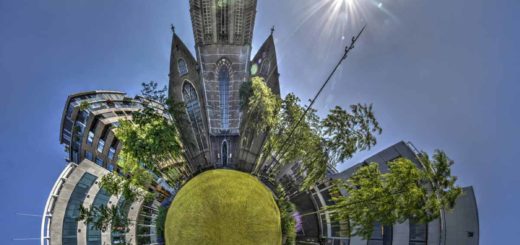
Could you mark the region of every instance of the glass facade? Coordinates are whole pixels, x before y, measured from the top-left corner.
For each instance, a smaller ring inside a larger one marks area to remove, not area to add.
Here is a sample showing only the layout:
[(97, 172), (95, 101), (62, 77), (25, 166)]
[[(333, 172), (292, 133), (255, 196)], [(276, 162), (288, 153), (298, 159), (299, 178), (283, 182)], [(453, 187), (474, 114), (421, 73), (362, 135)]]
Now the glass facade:
[(65, 213), (62, 230), (62, 245), (76, 245), (77, 243), (78, 223), (77, 219), (79, 216), (79, 208), (83, 203), (86, 196), (89, 190), (94, 183), (97, 177), (89, 173), (85, 173), (81, 178), (78, 183), (75, 187), (69, 199)]
[(219, 85), (220, 97), (221, 122), (221, 128), (224, 129), (228, 129), (229, 127), (229, 94), (230, 78), (228, 69), (226, 66), (222, 66), (218, 74)]
[[(87, 245), (100, 245), (102, 244), (101, 231), (97, 229), (92, 225), (94, 224), (89, 223), (87, 227)], [(103, 189), (99, 189), (101, 190), (97, 193), (92, 205), (92, 207), (96, 207), (99, 208), (102, 206), (107, 206), (111, 195)]]

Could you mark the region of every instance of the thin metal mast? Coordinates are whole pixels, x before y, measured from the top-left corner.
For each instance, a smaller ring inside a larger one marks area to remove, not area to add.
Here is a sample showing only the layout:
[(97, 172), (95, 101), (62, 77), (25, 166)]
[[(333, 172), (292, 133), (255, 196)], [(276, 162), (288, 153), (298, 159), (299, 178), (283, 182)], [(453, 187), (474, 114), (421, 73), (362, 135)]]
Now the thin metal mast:
[[(348, 57), (348, 53), (355, 47), (354, 45), (366, 28), (366, 24), (356, 36), (352, 37), (350, 45), (346, 46), (343, 55), (331, 72), (314, 97), (306, 108), (304, 112), (299, 119), (296, 124), (291, 130), (288, 136), (282, 145), (282, 149), (280, 151), (277, 155), (281, 155), (285, 154), (285, 150), (289, 144), (288, 144), (295, 131), (299, 126), (301, 122), (305, 117), (312, 107), (317, 99), (320, 95), (325, 87), (329, 82), (343, 61)], [(277, 163), (279, 161), (276, 156), (274, 159)], [(268, 153), (271, 154), (271, 152)]]

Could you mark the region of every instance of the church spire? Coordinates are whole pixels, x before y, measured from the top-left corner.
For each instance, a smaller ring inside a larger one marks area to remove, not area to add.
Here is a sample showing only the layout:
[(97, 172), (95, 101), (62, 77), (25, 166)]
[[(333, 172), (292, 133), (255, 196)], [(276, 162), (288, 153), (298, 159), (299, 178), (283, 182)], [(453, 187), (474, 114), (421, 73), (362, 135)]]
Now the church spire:
[(240, 46), (247, 45), (251, 45), (256, 13), (257, 0), (190, 0), (190, 11), (196, 45), (211, 45), (215, 44), (234, 45)]

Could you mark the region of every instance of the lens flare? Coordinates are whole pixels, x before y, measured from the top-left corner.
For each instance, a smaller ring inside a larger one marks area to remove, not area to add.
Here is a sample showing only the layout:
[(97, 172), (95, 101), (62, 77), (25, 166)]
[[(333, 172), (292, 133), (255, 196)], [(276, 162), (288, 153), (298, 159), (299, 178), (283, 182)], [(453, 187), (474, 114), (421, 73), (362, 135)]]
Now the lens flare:
[(310, 33), (316, 38), (312, 39), (321, 47), (324, 47), (322, 51), (326, 54), (329, 48), (335, 48), (336, 42), (344, 42), (350, 40), (350, 37), (366, 24), (370, 26), (382, 23), (381, 19), (387, 19), (396, 20), (394, 16), (385, 8), (386, 4), (383, 4), (384, 0), (293, 0), (295, 8), (294, 9), (298, 25), (292, 29), (293, 33), (285, 38), (288, 40), (279, 40), (283, 42), (291, 40), (292, 36), (300, 32)]

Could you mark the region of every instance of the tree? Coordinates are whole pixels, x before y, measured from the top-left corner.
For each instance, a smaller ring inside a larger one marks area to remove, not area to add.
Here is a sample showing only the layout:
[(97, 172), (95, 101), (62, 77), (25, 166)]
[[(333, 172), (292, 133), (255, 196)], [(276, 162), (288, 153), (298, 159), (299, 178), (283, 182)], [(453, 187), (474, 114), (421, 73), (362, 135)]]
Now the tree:
[(278, 118), (277, 115), (280, 108), (280, 100), (278, 96), (274, 94), (266, 84), (263, 78), (259, 77), (252, 77), (251, 81), (243, 83), (240, 89), (240, 100), (241, 108), (245, 113), (243, 121), (246, 123), (241, 126), (242, 142), (242, 147), (249, 147), (256, 137), (261, 137), (263, 141), (272, 129), (272, 128), (276, 126)]
[[(123, 146), (118, 158), (119, 160), (118, 164), (123, 170), (123, 172), (131, 176), (132, 184), (146, 188), (153, 180), (152, 174), (163, 176), (163, 174), (159, 167), (161, 163), (172, 161), (182, 158), (182, 146), (179, 139), (179, 133), (170, 113), (172, 108), (163, 103), (167, 103), (165, 92), (167, 88), (157, 89), (158, 85), (153, 81), (149, 83), (143, 83), (143, 89), (141, 92), (144, 98), (142, 110), (132, 113), (132, 120), (121, 120), (120, 125), (115, 131), (116, 137), (122, 142)], [(164, 178), (168, 179), (167, 174)]]
[(128, 226), (130, 225), (130, 221), (125, 215), (119, 207), (115, 206), (108, 207), (104, 205), (97, 207), (95, 206), (90, 209), (80, 206), (80, 214), (77, 221), (83, 221), (86, 223), (90, 223), (96, 229), (104, 232), (111, 226), (112, 231), (121, 231), (125, 233), (128, 232)]
[(163, 207), (161, 206), (158, 211), (157, 216), (155, 220), (155, 223), (157, 234), (159, 234), (161, 238), (165, 236), (164, 231), (165, 233), (165, 225), (168, 212), (168, 208), (167, 207)]
[(142, 86), (141, 95), (149, 100), (152, 100), (162, 104), (165, 104), (167, 101), (166, 94), (167, 88), (165, 85), (162, 89), (158, 89), (158, 83), (154, 81), (151, 81), (147, 83), (142, 83)]
[[(128, 202), (132, 202), (140, 198), (140, 199), (147, 200), (153, 197), (153, 193), (148, 192), (139, 185), (135, 185), (135, 179), (140, 179), (134, 175), (131, 179), (124, 178), (111, 173), (108, 174), (104, 175), (101, 179), (100, 183), (100, 187), (104, 189), (108, 194), (112, 195), (117, 196), (121, 194)], [(152, 195), (152, 197), (149, 196)]]
[(282, 235), (285, 237), (285, 241), (284, 245), (290, 245), (295, 244), (296, 234), (296, 222), (293, 216), (296, 210), (294, 204), (289, 201), (285, 191), (281, 185), (278, 185), (276, 189), (276, 194), (277, 198), (276, 200), (280, 213), (282, 231)]
[(461, 195), (462, 189), (455, 185), (456, 177), (451, 175), (449, 168), (453, 164), (442, 151), (436, 151), (432, 160), (424, 153), (420, 154), (420, 161), (424, 167), (417, 167), (410, 159), (400, 158), (387, 163), (389, 169), (388, 173), (381, 173), (379, 165), (375, 163), (366, 164), (357, 169), (353, 175), (347, 180), (337, 180), (334, 184), (331, 193), (334, 204), (327, 207), (322, 211), (329, 211), (332, 217), (337, 220), (345, 223), (343, 232), (349, 235), (359, 235), (366, 239), (370, 237), (373, 231), (374, 224), (389, 225), (403, 222), (409, 218), (424, 223), (429, 222), (439, 217), (442, 209), (452, 209), (456, 198)]
[(374, 115), (371, 105), (360, 104), (350, 105), (351, 114), (338, 106), (331, 110), (325, 119), (321, 121), (323, 139), (327, 148), (329, 158), (334, 165), (352, 157), (354, 153), (364, 150), (368, 150), (377, 143), (376, 138), (373, 134), (381, 134), (382, 130)]
[(279, 98), (277, 97), (265, 83), (263, 78), (259, 77), (253, 77), (250, 82), (247, 82), (243, 84), (240, 90), (241, 106), (245, 109), (248, 121), (255, 122), (249, 125), (255, 132), (263, 132), (275, 126), (277, 122), (277, 114), (279, 110), (280, 104)]
[[(356, 152), (369, 149), (376, 144), (376, 134), (380, 134), (382, 130), (374, 115), (372, 105), (359, 104), (350, 105), (350, 113), (338, 106), (331, 110), (327, 117), (320, 119), (315, 109), (307, 109), (300, 105), (300, 99), (293, 94), (288, 94), (282, 102), (280, 112), (275, 116), (279, 119), (273, 121), (277, 123), (267, 142), (261, 162), (267, 161), (273, 151), (279, 163), (278, 167), (297, 161), (301, 163), (301, 174), (305, 176), (301, 189), (307, 189), (325, 176), (328, 165), (336, 166), (336, 164), (352, 157)], [(278, 169), (274, 168), (273, 172)]]

